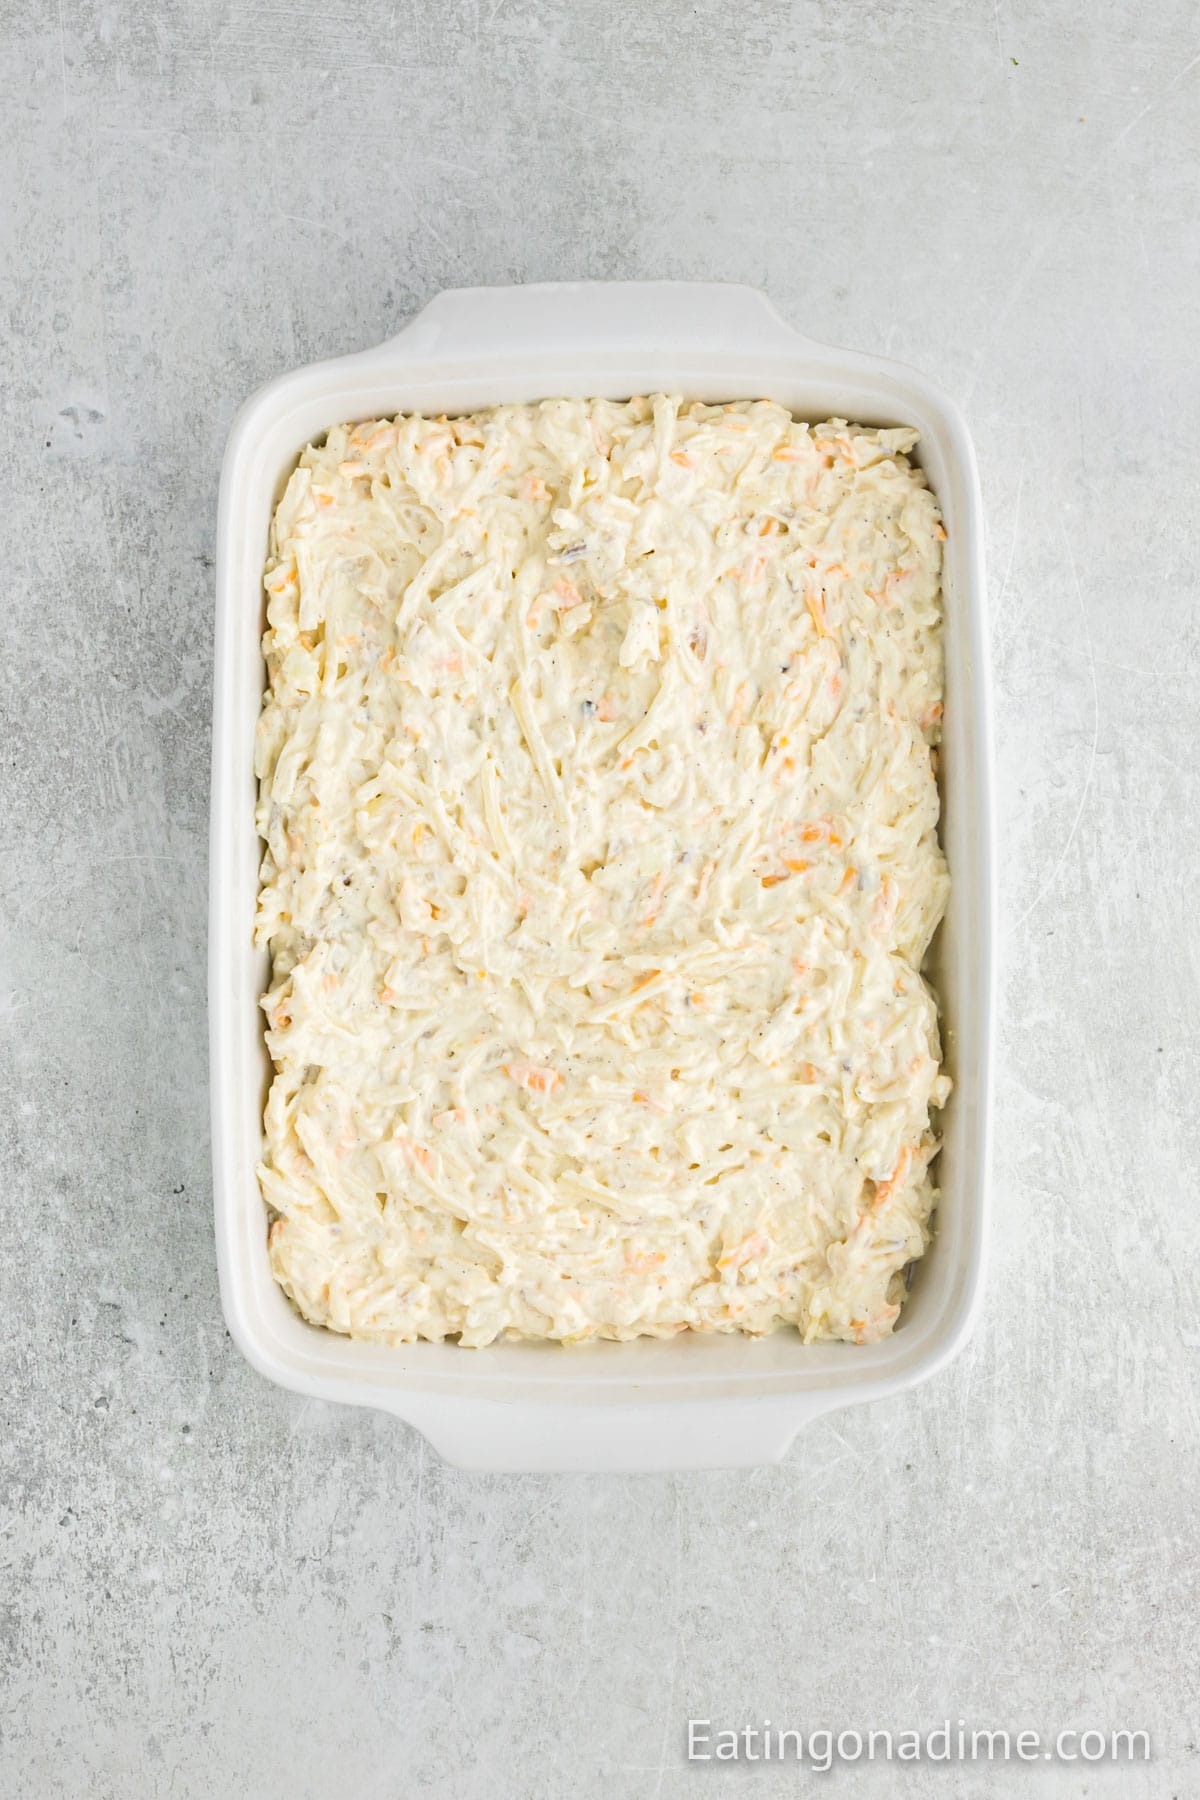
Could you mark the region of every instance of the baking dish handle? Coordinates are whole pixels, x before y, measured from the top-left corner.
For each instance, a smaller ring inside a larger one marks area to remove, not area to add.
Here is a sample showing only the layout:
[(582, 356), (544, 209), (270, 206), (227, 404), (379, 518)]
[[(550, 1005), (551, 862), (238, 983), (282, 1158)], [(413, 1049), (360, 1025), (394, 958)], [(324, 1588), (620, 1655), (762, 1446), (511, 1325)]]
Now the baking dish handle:
[(399, 334), (368, 354), (375, 360), (393, 351), (398, 361), (463, 361), (508, 354), (597, 353), (637, 350), (717, 352), (726, 354), (747, 350), (795, 351), (811, 344), (784, 321), (768, 298), (760, 291), (742, 284), (658, 281), (555, 283), (452, 289), (439, 293)]
[(748, 1400), (693, 1401), (641, 1406), (510, 1404), (486, 1400), (405, 1398), (401, 1405), (383, 1403), (417, 1428), (449, 1463), (464, 1470), (515, 1473), (659, 1473), (757, 1467), (781, 1461), (801, 1427), (845, 1402), (827, 1392), (810, 1396)]

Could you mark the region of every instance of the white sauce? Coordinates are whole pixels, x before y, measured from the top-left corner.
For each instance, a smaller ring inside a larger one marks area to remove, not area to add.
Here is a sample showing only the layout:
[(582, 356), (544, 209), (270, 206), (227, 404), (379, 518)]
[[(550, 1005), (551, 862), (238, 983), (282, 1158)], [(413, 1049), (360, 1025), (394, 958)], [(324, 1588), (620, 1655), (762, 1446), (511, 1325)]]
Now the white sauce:
[(891, 1331), (933, 1207), (931, 1110), (945, 1102), (935, 1003), (919, 971), (947, 897), (933, 758), (941, 714), (940, 515), (919, 471), (905, 459), (916, 432), (802, 425), (767, 401), (712, 407), (659, 397), (623, 403), (556, 400), (449, 421), (409, 417), (338, 429), (303, 455), (275, 515), (268, 571), (267, 691), (257, 751), (264, 858), (257, 938), (273, 952), (267, 1040), (275, 1064), (261, 1173), (274, 1273), (306, 1318), (344, 1333), (396, 1342), (458, 1334), (470, 1346), (507, 1334), (570, 1339), (796, 1326), (805, 1337), (871, 1341)]

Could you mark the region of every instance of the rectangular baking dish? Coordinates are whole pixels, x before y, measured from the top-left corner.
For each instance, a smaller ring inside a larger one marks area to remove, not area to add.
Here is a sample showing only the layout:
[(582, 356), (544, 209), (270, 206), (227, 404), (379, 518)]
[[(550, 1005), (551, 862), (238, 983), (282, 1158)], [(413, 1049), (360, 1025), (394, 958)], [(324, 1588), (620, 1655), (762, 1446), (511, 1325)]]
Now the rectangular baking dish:
[[(301, 369), (261, 388), (234, 420), (222, 471), (218, 531), (211, 845), (210, 1018), (216, 1240), (223, 1307), (233, 1340), (261, 1374), (304, 1395), (386, 1409), (416, 1427), (455, 1465), (490, 1470), (671, 1470), (754, 1465), (780, 1459), (802, 1423), (850, 1402), (885, 1398), (936, 1372), (965, 1342), (979, 1310), (985, 1251), (993, 984), (992, 786), (981, 504), (972, 443), (958, 410), (931, 382), (899, 365), (824, 347), (793, 332), (762, 294), (742, 286), (656, 282), (551, 285), (446, 291), (380, 348)], [(941, 1000), (947, 1065), (957, 1084), (944, 1123), (936, 1233), (893, 1337), (874, 1345), (804, 1344), (787, 1329), (761, 1341), (721, 1336), (571, 1347), (504, 1342), (476, 1352), (429, 1342), (395, 1348), (352, 1341), (303, 1323), (275, 1284), (267, 1260), (266, 1217), (255, 1174), (269, 1066), (258, 1004), (268, 967), (251, 940), (261, 848), (255, 832), (254, 738), (264, 684), (262, 572), (272, 511), (301, 449), (336, 423), (417, 410), (437, 415), (559, 395), (622, 397), (658, 389), (708, 401), (768, 396), (811, 423), (833, 415), (868, 424), (917, 426), (919, 455), (945, 515), (946, 707), (942, 758), (943, 836), (952, 874), (952, 895), (930, 970)]]

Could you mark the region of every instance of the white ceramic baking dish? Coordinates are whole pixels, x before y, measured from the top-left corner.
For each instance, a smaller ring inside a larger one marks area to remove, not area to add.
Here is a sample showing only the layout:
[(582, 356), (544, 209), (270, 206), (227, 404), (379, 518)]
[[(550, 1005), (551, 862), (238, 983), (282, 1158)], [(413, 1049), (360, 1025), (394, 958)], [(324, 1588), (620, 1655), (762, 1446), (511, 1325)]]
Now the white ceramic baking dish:
[[(211, 851), (210, 999), (216, 1237), (223, 1304), (231, 1335), (251, 1364), (270, 1379), (306, 1395), (385, 1409), (417, 1427), (452, 1463), (492, 1470), (660, 1470), (753, 1465), (781, 1458), (801, 1424), (848, 1402), (882, 1399), (934, 1373), (963, 1345), (979, 1309), (985, 1249), (992, 988), (992, 797), (981, 505), (972, 444), (956, 407), (924, 377), (893, 363), (823, 347), (793, 332), (761, 294), (742, 286), (659, 283), (549, 285), (445, 292), (380, 348), (305, 368), (261, 388), (234, 420), (222, 472), (218, 540)], [(708, 400), (769, 396), (810, 422), (834, 415), (869, 424), (913, 424), (921, 430), (920, 455), (949, 527), (945, 569), (947, 688), (943, 758), (944, 832), (953, 892), (931, 970), (942, 1000), (946, 1057), (957, 1086), (945, 1116), (936, 1235), (893, 1337), (871, 1346), (804, 1345), (788, 1330), (763, 1340), (708, 1336), (576, 1347), (505, 1342), (480, 1351), (427, 1343), (395, 1348), (355, 1342), (304, 1324), (277, 1288), (268, 1266), (265, 1210), (255, 1175), (268, 1070), (258, 1001), (267, 968), (250, 941), (260, 854), (254, 823), (253, 741), (264, 683), (262, 571), (271, 513), (300, 449), (337, 422), (415, 410), (452, 413), (557, 395), (624, 397), (657, 389)]]

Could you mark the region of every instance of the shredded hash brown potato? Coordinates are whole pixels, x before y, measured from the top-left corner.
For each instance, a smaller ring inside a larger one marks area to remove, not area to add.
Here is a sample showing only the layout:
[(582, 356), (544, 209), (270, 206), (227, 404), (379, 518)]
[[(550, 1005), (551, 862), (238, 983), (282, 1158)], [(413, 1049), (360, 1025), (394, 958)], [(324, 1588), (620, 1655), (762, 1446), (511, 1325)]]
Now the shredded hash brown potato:
[(264, 854), (256, 939), (272, 953), (266, 1040), (275, 1065), (261, 1169), (275, 1276), (310, 1322), (382, 1342), (531, 1336), (567, 1340), (796, 1327), (805, 1339), (875, 1340), (892, 1330), (933, 1209), (931, 1113), (946, 1100), (935, 1001), (919, 971), (947, 898), (935, 770), (942, 702), (939, 509), (908, 453), (915, 431), (797, 423), (776, 403), (690, 404), (659, 396), (623, 402), (552, 400), (455, 419), (410, 417), (339, 427), (303, 454), (275, 514), (267, 573), (269, 678), (256, 751)]

